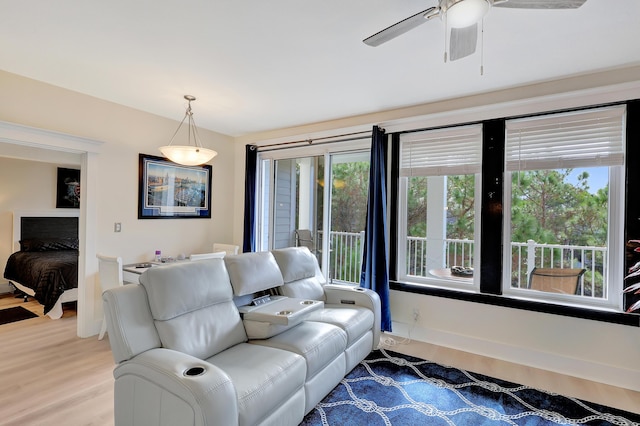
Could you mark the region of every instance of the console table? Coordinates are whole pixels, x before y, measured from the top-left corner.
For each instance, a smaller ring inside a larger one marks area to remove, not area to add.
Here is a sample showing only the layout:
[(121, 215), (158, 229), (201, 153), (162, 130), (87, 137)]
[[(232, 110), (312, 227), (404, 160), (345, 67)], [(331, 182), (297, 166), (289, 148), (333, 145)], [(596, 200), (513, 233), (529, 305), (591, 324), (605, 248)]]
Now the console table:
[(302, 321), (312, 312), (324, 308), (324, 302), (312, 300), (295, 298), (290, 298), (282, 296), (272, 296), (270, 301), (257, 305), (248, 305), (239, 307), (238, 309), (244, 319), (282, 325), (294, 325)]

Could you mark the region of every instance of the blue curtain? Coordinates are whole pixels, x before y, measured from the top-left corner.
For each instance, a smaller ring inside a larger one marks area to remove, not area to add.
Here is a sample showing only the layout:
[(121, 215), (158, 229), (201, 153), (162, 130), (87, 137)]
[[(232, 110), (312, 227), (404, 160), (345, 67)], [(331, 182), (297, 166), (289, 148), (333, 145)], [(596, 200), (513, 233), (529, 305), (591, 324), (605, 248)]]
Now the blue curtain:
[(256, 146), (252, 145), (246, 145), (245, 168), (245, 187), (244, 210), (244, 223), (243, 246), (243, 252), (252, 252), (256, 251), (255, 239), (256, 233), (256, 191), (257, 169), (257, 158), (258, 150)]
[(389, 301), (389, 285), (387, 259), (386, 220), (386, 200), (387, 138), (384, 130), (374, 125), (372, 135), (369, 190), (367, 209), (367, 216), (363, 259), (360, 285), (364, 288), (372, 289), (379, 295), (381, 302), (381, 331), (391, 331), (391, 319)]

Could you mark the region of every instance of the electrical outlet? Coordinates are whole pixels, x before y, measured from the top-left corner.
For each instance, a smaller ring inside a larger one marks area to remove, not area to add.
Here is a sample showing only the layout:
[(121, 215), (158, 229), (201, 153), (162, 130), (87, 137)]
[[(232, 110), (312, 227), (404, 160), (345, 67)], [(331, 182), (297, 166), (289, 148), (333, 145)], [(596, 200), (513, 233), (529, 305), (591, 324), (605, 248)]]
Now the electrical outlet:
[(413, 311), (413, 319), (415, 323), (420, 317), (420, 312), (418, 308), (414, 308)]

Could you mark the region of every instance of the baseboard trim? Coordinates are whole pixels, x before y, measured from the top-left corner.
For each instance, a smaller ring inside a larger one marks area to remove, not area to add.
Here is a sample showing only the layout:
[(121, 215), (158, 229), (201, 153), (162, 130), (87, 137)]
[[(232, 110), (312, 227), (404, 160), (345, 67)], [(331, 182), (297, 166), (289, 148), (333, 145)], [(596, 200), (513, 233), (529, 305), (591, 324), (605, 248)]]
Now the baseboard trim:
[(504, 361), (575, 377), (640, 392), (640, 371), (626, 369), (576, 358), (571, 358), (556, 354), (507, 345), (502, 343), (474, 338), (475, 337), (443, 332), (439, 330), (420, 327), (413, 327), (407, 324), (399, 322), (392, 322), (393, 334), (419, 341), (492, 358)]

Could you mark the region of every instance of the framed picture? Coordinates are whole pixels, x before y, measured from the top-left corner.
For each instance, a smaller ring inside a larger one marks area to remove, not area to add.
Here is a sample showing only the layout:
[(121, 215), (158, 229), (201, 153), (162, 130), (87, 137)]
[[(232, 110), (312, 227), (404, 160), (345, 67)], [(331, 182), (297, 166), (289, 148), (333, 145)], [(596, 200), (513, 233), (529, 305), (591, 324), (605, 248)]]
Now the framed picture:
[(185, 166), (177, 164), (165, 158), (143, 154), (139, 154), (139, 200), (138, 219), (191, 218), (211, 218), (211, 195), (212, 165), (190, 166)]
[(56, 208), (80, 208), (80, 170), (58, 167), (57, 174)]

